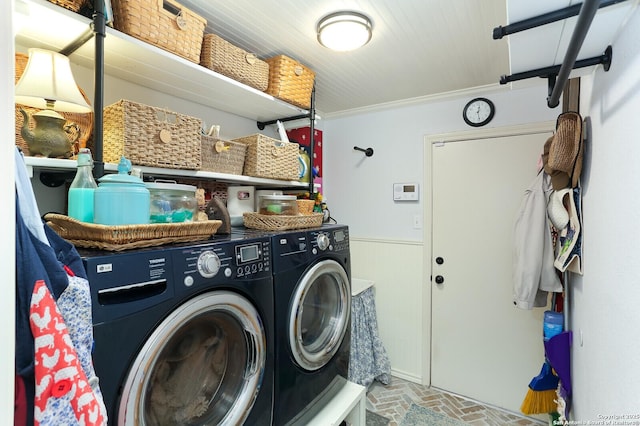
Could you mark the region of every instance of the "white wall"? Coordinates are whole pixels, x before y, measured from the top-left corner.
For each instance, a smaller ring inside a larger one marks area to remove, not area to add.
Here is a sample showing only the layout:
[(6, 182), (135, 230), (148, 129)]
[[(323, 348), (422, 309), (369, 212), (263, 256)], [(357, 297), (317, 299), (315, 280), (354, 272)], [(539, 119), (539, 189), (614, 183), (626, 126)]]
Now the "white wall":
[(14, 320), (15, 316), (15, 243), (7, 243), (7, 241), (15, 241), (15, 220), (14, 201), (8, 201), (15, 197), (14, 172), (14, 155), (15, 149), (13, 139), (14, 118), (13, 85), (14, 81), (12, 64), (14, 60), (13, 39), (12, 29), (13, 1), (2, 1), (0, 5), (0, 36), (0, 65), (2, 66), (4, 78), (0, 80), (0, 141), (0, 168), (3, 172), (0, 181), (0, 199), (5, 201), (3, 211), (3, 217), (6, 222), (3, 227), (2, 238), (6, 241), (0, 246), (0, 270), (2, 270), (2, 297), (0, 297), (0, 312), (2, 312), (2, 327), (0, 327), (0, 340), (2, 347), (0, 354), (0, 424), (8, 425), (13, 423), (14, 356), (15, 332)]
[[(383, 241), (350, 237), (352, 277), (374, 281), (374, 290), (379, 333), (391, 362), (393, 376), (420, 383), (428, 372), (424, 370), (425, 361), (429, 365), (429, 351), (424, 351), (422, 339), (415, 337), (424, 335), (429, 330), (424, 330), (425, 324), (423, 320), (422, 300), (425, 296), (430, 301), (430, 290), (423, 283), (423, 248), (421, 243), (397, 241)], [(415, 334), (406, 333), (401, 330), (415, 330)], [(397, 295), (406, 295), (411, 297), (402, 297)]]
[(620, 36), (613, 44), (613, 61), (609, 73), (600, 68), (592, 75), (582, 79), (581, 113), (591, 118), (592, 138), (586, 149), (583, 172), (583, 220), (584, 276), (572, 280), (572, 316), (571, 321), (574, 337), (572, 367), (574, 394), (573, 419), (584, 421), (602, 420), (601, 416), (640, 415), (640, 331), (640, 310), (638, 306), (640, 299), (640, 200), (638, 193), (640, 154), (640, 138), (638, 128), (638, 114), (640, 108), (640, 11), (637, 7)]
[[(389, 354), (394, 374), (412, 381), (429, 384), (430, 353), (431, 251), (429, 170), (425, 168), (424, 136), (472, 130), (462, 119), (462, 107), (474, 96), (487, 96), (496, 104), (496, 117), (487, 127), (500, 127), (555, 120), (559, 110), (546, 107), (547, 87), (543, 80), (534, 85), (514, 90), (497, 89), (460, 96), (324, 120), (324, 171), (323, 184), (328, 205), (334, 219), (350, 226), (353, 277), (369, 279), (376, 282), (376, 297), (380, 334)], [(394, 182), (418, 182), (421, 186), (420, 202), (393, 202), (392, 191)], [(373, 157), (365, 157), (363, 153), (353, 150), (354, 146), (374, 148)], [(423, 224), (423, 229), (413, 228), (416, 215)]]
[[(325, 194), (332, 216), (339, 221), (351, 225), (351, 236), (386, 239), (418, 241), (429, 241), (423, 230), (414, 228), (414, 216), (423, 214), (424, 196), (417, 202), (394, 202), (392, 198), (393, 182), (418, 182), (422, 184), (425, 173), (431, 173), (423, 165), (424, 136), (474, 129), (463, 122), (462, 115), (463, 106), (473, 97), (481, 95), (492, 99), (496, 106), (496, 118), (486, 127), (497, 127), (551, 120), (555, 120), (559, 109), (549, 109), (546, 105), (547, 89), (545, 80), (540, 80), (536, 86), (511, 91), (498, 88), (492, 92), (485, 92), (385, 110), (366, 112), (356, 115), (326, 119), (323, 124), (324, 162), (324, 178)], [(371, 158), (353, 150), (354, 146), (374, 148), (374, 154)], [(428, 192), (422, 186), (421, 193)]]

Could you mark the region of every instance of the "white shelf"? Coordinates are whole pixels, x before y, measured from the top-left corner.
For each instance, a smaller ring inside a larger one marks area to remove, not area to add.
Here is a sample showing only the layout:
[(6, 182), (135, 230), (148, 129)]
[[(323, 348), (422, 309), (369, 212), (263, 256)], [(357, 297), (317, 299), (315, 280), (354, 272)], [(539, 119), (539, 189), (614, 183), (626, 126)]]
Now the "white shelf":
[[(307, 114), (308, 111), (279, 100), (274, 97), (212, 71), (202, 66), (120, 32), (108, 26), (105, 40), (105, 73), (164, 93), (257, 121), (267, 121), (285, 117)], [(16, 12), (16, 42), (27, 47), (37, 47), (55, 50), (61, 50), (90, 28), (91, 20), (44, 0), (15, 0), (21, 5), (15, 9), (27, 11), (24, 13)], [(71, 61), (93, 69), (95, 48), (92, 39), (70, 56)]]
[[(264, 187), (308, 188), (309, 184), (304, 182), (259, 178), (242, 175), (238, 175), (203, 171), (176, 169), (170, 169), (142, 166), (133, 166), (141, 169), (143, 175), (147, 175), (169, 177), (186, 177), (190, 178), (214, 180), (220, 182), (249, 185)], [(25, 163), (28, 169), (29, 175), (33, 176), (33, 169), (62, 172), (65, 171), (75, 171), (77, 166), (76, 160), (35, 157), (25, 156)], [(111, 163), (104, 163), (104, 170), (110, 172), (117, 172), (117, 164)]]

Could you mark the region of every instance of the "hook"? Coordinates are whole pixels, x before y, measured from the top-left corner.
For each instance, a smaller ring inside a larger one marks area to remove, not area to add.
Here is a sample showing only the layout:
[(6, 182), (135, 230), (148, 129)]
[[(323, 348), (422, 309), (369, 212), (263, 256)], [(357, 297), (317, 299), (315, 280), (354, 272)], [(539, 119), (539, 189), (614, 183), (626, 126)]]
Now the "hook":
[(353, 149), (359, 151), (364, 152), (367, 157), (371, 157), (373, 155), (374, 151), (371, 147), (364, 149), (356, 146), (355, 145)]

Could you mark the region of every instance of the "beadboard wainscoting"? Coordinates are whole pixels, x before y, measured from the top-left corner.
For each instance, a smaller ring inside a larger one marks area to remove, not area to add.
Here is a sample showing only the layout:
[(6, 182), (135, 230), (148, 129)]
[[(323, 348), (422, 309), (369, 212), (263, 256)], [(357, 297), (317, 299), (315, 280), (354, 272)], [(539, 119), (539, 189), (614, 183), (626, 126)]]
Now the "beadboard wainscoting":
[(351, 237), (350, 241), (352, 272), (352, 277), (374, 281), (375, 296), (379, 333), (391, 361), (392, 375), (417, 383), (429, 384), (430, 345), (430, 284), (427, 270), (424, 266), (424, 247), (422, 242), (367, 239)]

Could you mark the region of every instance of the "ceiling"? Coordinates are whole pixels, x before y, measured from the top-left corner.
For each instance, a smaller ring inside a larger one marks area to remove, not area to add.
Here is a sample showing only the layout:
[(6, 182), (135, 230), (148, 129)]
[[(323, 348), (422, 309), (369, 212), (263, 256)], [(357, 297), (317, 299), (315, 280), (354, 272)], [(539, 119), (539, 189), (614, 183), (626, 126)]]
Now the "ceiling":
[[(509, 72), (508, 48), (506, 39), (492, 40), (492, 28), (507, 23), (506, 0), (324, 0), (320, 1), (300, 0), (179, 0), (183, 5), (207, 19), (207, 33), (215, 33), (234, 44), (263, 58), (284, 54), (301, 62), (316, 72), (316, 107), (319, 113), (329, 116), (350, 110), (488, 85), (497, 84), (500, 76)], [(341, 10), (353, 10), (367, 15), (373, 22), (373, 36), (370, 42), (361, 49), (350, 52), (333, 52), (317, 43), (316, 24), (324, 15)]]

